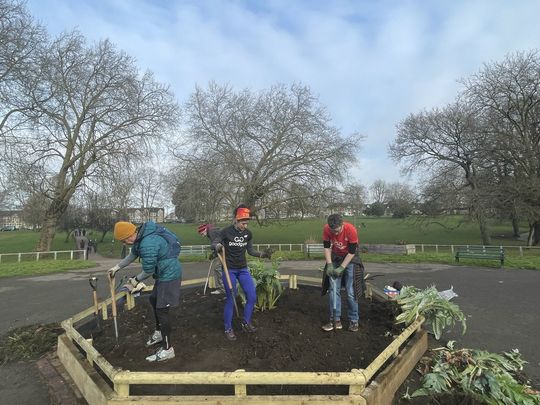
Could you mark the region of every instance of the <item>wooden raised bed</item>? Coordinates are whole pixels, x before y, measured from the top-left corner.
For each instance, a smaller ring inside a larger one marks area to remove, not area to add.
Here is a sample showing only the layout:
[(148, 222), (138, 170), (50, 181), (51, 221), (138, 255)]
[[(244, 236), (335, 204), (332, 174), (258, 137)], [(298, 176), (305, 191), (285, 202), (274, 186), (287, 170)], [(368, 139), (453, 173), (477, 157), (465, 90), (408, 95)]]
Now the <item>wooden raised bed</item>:
[[(349, 372), (247, 372), (243, 370), (237, 370), (233, 372), (145, 372), (122, 370), (113, 366), (93, 347), (92, 342), (80, 335), (73, 325), (77, 322), (94, 315), (94, 308), (91, 307), (62, 322), (65, 334), (59, 336), (57, 353), (60, 360), (89, 404), (164, 404), (175, 403), (198, 404), (228, 404), (239, 403), (262, 404), (270, 403), (297, 404), (308, 402), (318, 403), (367, 404), (380, 405), (391, 404), (396, 391), (427, 349), (427, 334), (422, 328), (423, 319), (418, 320), (407, 328), (365, 369), (354, 369)], [(141, 396), (130, 395), (131, 384), (187, 384), (206, 385), (217, 384), (234, 386), (234, 395), (164, 396)], [(348, 385), (348, 395), (247, 395), (247, 385)], [(318, 278), (290, 275), (285, 275), (280, 278), (289, 282), (289, 288), (298, 288), (298, 283), (320, 283)], [(386, 295), (368, 282), (367, 296), (380, 300), (386, 300)], [(112, 303), (110, 298), (101, 303), (103, 318), (107, 317), (107, 307)], [(203, 284), (205, 279), (183, 281), (183, 286)], [(127, 294), (126, 309), (132, 309), (135, 304), (134, 298)], [(116, 299), (124, 298), (126, 293), (118, 293)]]

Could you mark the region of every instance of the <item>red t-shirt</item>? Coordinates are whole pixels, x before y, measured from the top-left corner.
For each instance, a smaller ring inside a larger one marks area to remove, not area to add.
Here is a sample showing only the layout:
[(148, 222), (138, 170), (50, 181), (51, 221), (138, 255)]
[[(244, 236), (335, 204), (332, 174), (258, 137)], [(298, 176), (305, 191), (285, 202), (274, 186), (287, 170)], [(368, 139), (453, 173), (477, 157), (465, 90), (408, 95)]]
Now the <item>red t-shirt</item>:
[(344, 256), (348, 254), (348, 244), (353, 243), (359, 243), (358, 234), (356, 228), (351, 224), (347, 222), (343, 222), (343, 226), (341, 232), (337, 235), (331, 231), (329, 225), (325, 224), (323, 231), (323, 241), (330, 241), (332, 247), (332, 251), (336, 254), (340, 256)]

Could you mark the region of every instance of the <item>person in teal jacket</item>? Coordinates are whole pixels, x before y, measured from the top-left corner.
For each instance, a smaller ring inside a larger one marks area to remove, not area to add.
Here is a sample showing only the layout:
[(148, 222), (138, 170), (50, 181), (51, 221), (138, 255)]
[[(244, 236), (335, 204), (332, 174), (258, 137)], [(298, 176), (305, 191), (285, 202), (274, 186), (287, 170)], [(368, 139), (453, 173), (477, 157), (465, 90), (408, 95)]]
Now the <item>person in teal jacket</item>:
[(161, 343), (161, 347), (153, 354), (145, 358), (149, 362), (162, 361), (175, 357), (174, 349), (170, 342), (171, 326), (169, 309), (179, 305), (180, 290), (182, 270), (178, 257), (180, 253), (180, 243), (175, 234), (151, 221), (146, 222), (138, 228), (130, 222), (120, 221), (115, 224), (114, 231), (114, 238), (126, 245), (132, 245), (130, 254), (108, 271), (109, 278), (114, 278), (117, 271), (125, 267), (140, 257), (142, 264), (142, 271), (135, 277), (129, 279), (127, 283), (133, 287), (132, 292), (139, 291), (144, 287), (143, 280), (151, 276), (155, 279), (154, 287), (149, 299), (154, 311), (156, 325), (156, 329), (145, 344), (149, 347)]

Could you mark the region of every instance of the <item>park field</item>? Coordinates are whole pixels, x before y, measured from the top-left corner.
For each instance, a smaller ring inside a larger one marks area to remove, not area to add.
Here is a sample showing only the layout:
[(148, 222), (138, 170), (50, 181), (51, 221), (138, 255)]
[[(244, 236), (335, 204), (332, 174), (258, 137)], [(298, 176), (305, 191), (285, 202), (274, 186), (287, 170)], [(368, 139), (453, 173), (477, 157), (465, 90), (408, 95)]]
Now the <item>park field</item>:
[[(454, 256), (450, 245), (479, 245), (481, 242), (476, 224), (466, 221), (461, 217), (454, 216), (429, 222), (424, 219), (365, 218), (346, 218), (358, 228), (361, 244), (416, 244), (416, 255), (362, 254), (364, 262), (395, 263), (431, 263), (454, 264)], [(324, 219), (310, 219), (301, 221), (285, 221), (262, 227), (253, 221), (249, 226), (254, 235), (254, 244), (285, 244), (284, 250), (273, 256), (282, 260), (304, 260), (309, 257), (296, 246), (292, 252), (287, 250), (289, 244), (321, 243)], [(506, 254), (505, 267), (517, 269), (540, 269), (540, 248), (530, 249), (520, 249), (524, 242), (512, 238), (512, 231), (510, 223), (500, 222), (492, 222), (492, 245), (504, 245)], [(0, 232), (0, 254), (6, 253), (33, 252), (40, 233), (28, 231)], [(55, 272), (47, 267), (40, 267), (39, 271), (33, 268), (33, 256), (23, 256), (24, 263), (19, 264), (20, 268), (12, 269), (9, 263), (17, 260), (17, 256), (2, 256), (0, 266), (0, 273), (10, 276), (15, 274), (24, 275)], [(166, 226), (178, 235), (183, 245), (207, 245), (209, 240), (196, 232), (197, 224), (167, 224)], [(120, 243), (113, 241), (112, 232), (107, 233), (101, 242), (101, 234), (90, 230), (86, 232), (90, 238), (98, 240), (98, 253), (104, 256), (119, 258), (123, 247)], [(58, 232), (54, 240), (52, 250), (59, 251), (74, 249), (73, 241), (66, 237), (66, 232)], [(498, 267), (499, 263), (493, 260), (467, 260), (463, 265)], [(195, 255), (185, 252), (180, 259), (184, 262), (207, 260), (205, 255)], [(310, 259), (323, 260), (322, 255), (311, 255)], [(217, 226), (228, 226), (224, 223)], [(65, 271), (67, 268), (55, 271)]]
[[(460, 216), (452, 216), (430, 221), (424, 218), (411, 218), (405, 219), (361, 217), (345, 219), (357, 226), (361, 243), (378, 244), (438, 244), (442, 245), (473, 244), (481, 244), (478, 226)], [(253, 243), (268, 244), (297, 244), (306, 242), (317, 243), (322, 242), (322, 228), (325, 222), (322, 218), (297, 221), (288, 220), (266, 226), (259, 226), (254, 220), (250, 225), (254, 238)], [(18, 230), (20, 231), (0, 232), (0, 253), (21, 252), (34, 251), (39, 236), (37, 232)], [(208, 239), (197, 234), (197, 224), (165, 224), (171, 230), (176, 233), (183, 245), (193, 245), (208, 244)], [(513, 239), (511, 226), (509, 222), (492, 222), (491, 227), (493, 245), (523, 245), (524, 242)], [(101, 233), (88, 231), (89, 238), (98, 240), (98, 251), (105, 255), (115, 255), (121, 248), (120, 243), (112, 241), (112, 229), (101, 242)], [(70, 250), (74, 248), (72, 240), (66, 238), (66, 232), (58, 232), (53, 242), (52, 250)], [(227, 226), (227, 222), (217, 226)], [(528, 230), (524, 227), (523, 232)]]

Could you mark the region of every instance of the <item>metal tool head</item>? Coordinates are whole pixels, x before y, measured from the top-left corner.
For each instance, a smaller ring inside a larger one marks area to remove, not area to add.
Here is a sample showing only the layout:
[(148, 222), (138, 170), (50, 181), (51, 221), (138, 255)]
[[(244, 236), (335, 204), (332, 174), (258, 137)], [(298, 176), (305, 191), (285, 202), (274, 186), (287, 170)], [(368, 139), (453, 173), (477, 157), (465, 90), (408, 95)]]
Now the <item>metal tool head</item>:
[(94, 291), (97, 289), (97, 284), (98, 278), (94, 276), (89, 278), (89, 283), (91, 287)]

